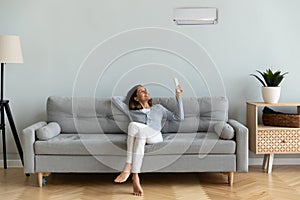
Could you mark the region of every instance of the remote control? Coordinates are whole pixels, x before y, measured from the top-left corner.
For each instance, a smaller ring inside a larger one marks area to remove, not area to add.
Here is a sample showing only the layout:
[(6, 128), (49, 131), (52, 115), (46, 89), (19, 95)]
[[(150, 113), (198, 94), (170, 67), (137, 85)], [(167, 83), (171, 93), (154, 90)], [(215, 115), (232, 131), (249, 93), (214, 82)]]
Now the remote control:
[(179, 90), (179, 82), (177, 78), (175, 76), (174, 81), (176, 90)]

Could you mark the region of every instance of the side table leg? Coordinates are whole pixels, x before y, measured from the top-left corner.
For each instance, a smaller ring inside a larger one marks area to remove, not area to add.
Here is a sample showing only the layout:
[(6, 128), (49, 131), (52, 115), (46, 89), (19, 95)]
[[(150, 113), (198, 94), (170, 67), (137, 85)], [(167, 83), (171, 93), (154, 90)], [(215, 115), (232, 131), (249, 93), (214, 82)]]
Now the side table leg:
[(273, 162), (274, 158), (274, 154), (270, 154), (269, 156), (268, 169), (268, 170), (269, 175), (272, 171)]
[(267, 165), (269, 161), (269, 154), (264, 154), (263, 163), (262, 167), (265, 171), (267, 169)]

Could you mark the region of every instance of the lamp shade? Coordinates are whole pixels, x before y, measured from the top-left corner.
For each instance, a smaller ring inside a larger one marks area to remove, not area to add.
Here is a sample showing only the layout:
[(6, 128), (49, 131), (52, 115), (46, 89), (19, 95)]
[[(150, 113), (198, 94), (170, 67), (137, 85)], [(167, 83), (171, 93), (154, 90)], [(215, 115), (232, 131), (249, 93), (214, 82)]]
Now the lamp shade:
[(20, 41), (19, 37), (14, 35), (0, 35), (0, 63), (23, 63), (23, 59)]

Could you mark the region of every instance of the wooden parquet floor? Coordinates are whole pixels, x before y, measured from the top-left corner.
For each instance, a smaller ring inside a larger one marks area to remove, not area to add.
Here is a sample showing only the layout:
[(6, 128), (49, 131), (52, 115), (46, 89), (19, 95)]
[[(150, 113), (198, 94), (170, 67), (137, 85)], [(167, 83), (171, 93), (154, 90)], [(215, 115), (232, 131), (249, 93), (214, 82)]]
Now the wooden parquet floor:
[(300, 200), (300, 166), (274, 166), (272, 174), (263, 173), (261, 166), (250, 166), (248, 173), (235, 173), (234, 184), (231, 188), (227, 183), (227, 176), (220, 173), (165, 173), (161, 174), (155, 173), (141, 174), (142, 185), (145, 193), (145, 197), (135, 197), (130, 193), (132, 192), (131, 181), (121, 184), (114, 184), (113, 180), (117, 174), (53, 174), (47, 178), (47, 185), (40, 189), (37, 184), (37, 176), (33, 175), (26, 177), (23, 173), (23, 168), (18, 168), (0, 169), (0, 199), (4, 200), (91, 200), (95, 199), (116, 200), (139, 199), (185, 199), (189, 200), (208, 199), (231, 199), (238, 200), (242, 199), (267, 200), (290, 200)]

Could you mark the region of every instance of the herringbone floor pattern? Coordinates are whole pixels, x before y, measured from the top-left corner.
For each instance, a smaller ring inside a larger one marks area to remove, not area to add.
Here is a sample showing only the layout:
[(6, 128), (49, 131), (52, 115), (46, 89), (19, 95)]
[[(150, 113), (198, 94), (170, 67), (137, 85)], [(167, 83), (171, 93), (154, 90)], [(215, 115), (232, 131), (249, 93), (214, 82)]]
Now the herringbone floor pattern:
[(184, 199), (190, 200), (197, 199), (234, 199), (238, 200), (242, 199), (267, 200), (271, 199), (278, 200), (300, 200), (300, 166), (274, 166), (272, 174), (263, 173), (261, 166), (251, 166), (248, 173), (235, 173), (234, 184), (231, 188), (227, 183), (227, 176), (220, 173), (177, 173), (164, 174), (150, 173), (141, 175), (143, 189), (145, 193), (145, 197), (135, 197), (131, 195), (132, 190), (130, 181), (123, 184), (114, 184), (113, 180), (117, 174), (53, 174), (47, 178), (47, 185), (41, 189), (37, 185), (37, 176), (33, 175), (26, 177), (21, 168), (0, 169), (0, 200), (7, 200), (78, 200), (108, 199), (116, 200), (139, 199), (167, 199), (165, 200)]

